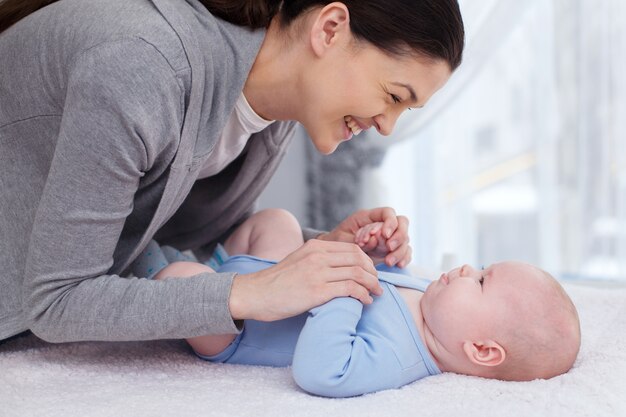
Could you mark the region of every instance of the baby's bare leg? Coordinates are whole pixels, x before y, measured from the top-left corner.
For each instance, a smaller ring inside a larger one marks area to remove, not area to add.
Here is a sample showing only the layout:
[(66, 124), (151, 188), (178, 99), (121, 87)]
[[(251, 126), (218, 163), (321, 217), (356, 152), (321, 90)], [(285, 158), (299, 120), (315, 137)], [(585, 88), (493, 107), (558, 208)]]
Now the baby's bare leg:
[(280, 209), (267, 209), (256, 213), (248, 219), (228, 238), (224, 244), (226, 251), (229, 255), (246, 254), (273, 260), (280, 261), (303, 244), (302, 230), (297, 220), (290, 212)]
[[(209, 335), (187, 338), (187, 342), (191, 345), (195, 352), (207, 356), (211, 356), (219, 353), (225, 349), (234, 339), (237, 336), (233, 334), (224, 334), (222, 335)], [(207, 272), (214, 273), (212, 269), (202, 264), (193, 262), (174, 262), (163, 269), (153, 278), (156, 280), (171, 278), (183, 278), (192, 276), (200, 273)]]

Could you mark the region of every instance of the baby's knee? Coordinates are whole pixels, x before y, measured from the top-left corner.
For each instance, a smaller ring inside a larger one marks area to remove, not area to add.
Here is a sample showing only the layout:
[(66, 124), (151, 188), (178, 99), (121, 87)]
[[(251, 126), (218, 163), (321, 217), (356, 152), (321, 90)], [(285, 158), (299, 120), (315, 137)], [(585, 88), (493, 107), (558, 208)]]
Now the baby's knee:
[(154, 279), (156, 280), (170, 278), (184, 278), (208, 272), (211, 273), (216, 272), (211, 268), (201, 263), (182, 261), (174, 262), (168, 265), (155, 275)]
[(296, 230), (300, 231), (301, 229), (300, 225), (296, 217), (292, 213), (287, 210), (279, 208), (271, 208), (258, 211), (254, 216), (258, 226), (270, 227), (274, 229), (276, 228), (285, 229)]

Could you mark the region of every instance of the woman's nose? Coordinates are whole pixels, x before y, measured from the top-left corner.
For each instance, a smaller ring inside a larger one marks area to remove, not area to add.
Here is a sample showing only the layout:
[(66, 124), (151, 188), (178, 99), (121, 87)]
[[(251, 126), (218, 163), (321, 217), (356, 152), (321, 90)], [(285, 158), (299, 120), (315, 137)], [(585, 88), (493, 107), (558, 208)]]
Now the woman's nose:
[(386, 136), (390, 135), (393, 131), (398, 118), (402, 112), (400, 111), (390, 110), (382, 114), (375, 116), (374, 119), (375, 125), (378, 131), (381, 135)]

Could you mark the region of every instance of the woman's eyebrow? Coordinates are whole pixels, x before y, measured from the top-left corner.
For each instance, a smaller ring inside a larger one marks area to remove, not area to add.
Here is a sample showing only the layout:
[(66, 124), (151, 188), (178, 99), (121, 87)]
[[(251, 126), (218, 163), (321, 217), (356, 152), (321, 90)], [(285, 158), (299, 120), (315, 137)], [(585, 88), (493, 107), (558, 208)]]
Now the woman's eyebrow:
[(416, 94), (415, 91), (411, 85), (403, 83), (398, 82), (394, 82), (391, 84), (398, 86), (406, 88), (409, 91), (411, 100), (415, 103), (419, 102)]

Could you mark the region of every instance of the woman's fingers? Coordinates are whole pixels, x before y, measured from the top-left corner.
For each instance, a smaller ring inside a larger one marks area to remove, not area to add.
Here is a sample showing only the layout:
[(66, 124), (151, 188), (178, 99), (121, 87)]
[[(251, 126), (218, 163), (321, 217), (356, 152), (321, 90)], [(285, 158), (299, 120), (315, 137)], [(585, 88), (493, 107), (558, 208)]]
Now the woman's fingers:
[(407, 266), (411, 262), (412, 256), (412, 250), (408, 243), (402, 245), (394, 251), (386, 255), (384, 258), (385, 263), (390, 266), (396, 265), (402, 268)]
[[(306, 256), (317, 258), (319, 262), (327, 263), (331, 266), (336, 267), (352, 265), (359, 265), (366, 269), (370, 270), (372, 273), (376, 273), (371, 259), (355, 244), (348, 244), (349, 246), (344, 249), (339, 251), (317, 252), (312, 252)], [(331, 244), (335, 242), (327, 242)]]
[(382, 289), (378, 281), (377, 272), (370, 257), (363, 252), (357, 245), (337, 242), (323, 242), (323, 247), (328, 251), (324, 252), (320, 251), (319, 243), (314, 247), (317, 251), (311, 252), (302, 259), (315, 267), (311, 274), (319, 274), (320, 279), (326, 280), (326, 282), (347, 281), (353, 281), (362, 286), (368, 291), (378, 295), (382, 293)]
[(383, 223), (382, 231), (384, 238), (389, 239), (394, 233), (398, 228), (399, 224), (398, 219), (399, 216), (397, 216), (395, 210), (389, 207), (382, 207), (380, 216), (381, 215)]
[(293, 254), (300, 253), (302, 254), (312, 252), (336, 253), (349, 252), (353, 252), (357, 253), (361, 251), (357, 244), (351, 242), (335, 241), (326, 241), (313, 239), (306, 242), (302, 247), (297, 250), (293, 252)]
[(401, 245), (409, 242), (408, 230), (409, 224), (408, 218), (404, 216), (397, 216), (397, 226), (386, 242), (389, 252), (393, 252)]
[(332, 282), (351, 281), (363, 287), (368, 293), (372, 293), (376, 295), (382, 294), (382, 290), (379, 285), (377, 275), (364, 270), (357, 266), (348, 266), (344, 267), (338, 267), (332, 268), (327, 271), (327, 275), (323, 278), (326, 283)]
[(326, 297), (328, 301), (334, 298), (348, 296), (356, 299), (365, 304), (370, 304), (373, 302), (373, 298), (363, 286), (357, 284), (353, 281), (347, 280), (329, 283), (326, 288), (327, 293), (325, 299)]
[(404, 256), (398, 264), (399, 267), (402, 268), (406, 267), (411, 261), (412, 259), (412, 249), (409, 245)]
[(289, 255), (285, 260), (290, 258), (299, 259), (306, 257), (310, 257), (314, 261), (326, 264), (335, 267), (357, 264), (375, 274), (376, 272), (371, 260), (358, 245), (353, 243), (311, 240), (304, 244), (301, 248)]

